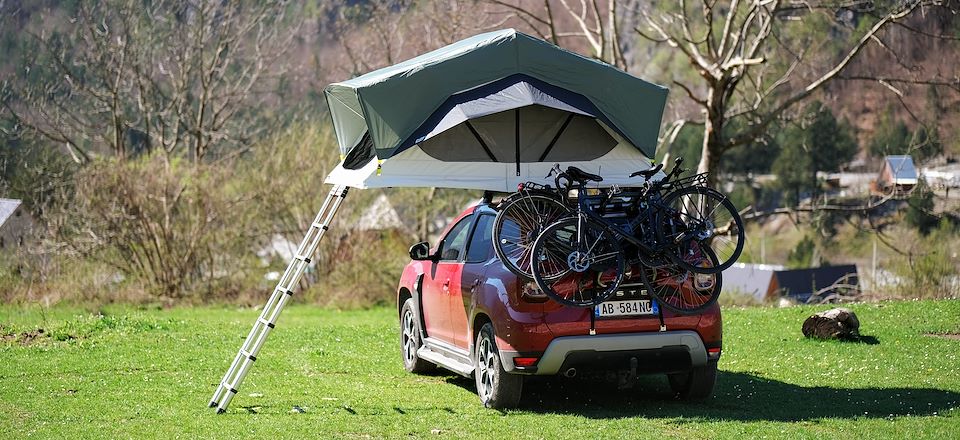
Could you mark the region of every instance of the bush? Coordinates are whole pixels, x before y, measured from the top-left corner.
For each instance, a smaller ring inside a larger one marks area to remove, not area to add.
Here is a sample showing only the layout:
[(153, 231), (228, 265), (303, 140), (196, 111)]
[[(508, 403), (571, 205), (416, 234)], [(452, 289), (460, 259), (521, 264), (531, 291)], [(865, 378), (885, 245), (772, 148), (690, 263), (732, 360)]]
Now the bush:
[(235, 254), (238, 233), (247, 226), (236, 201), (224, 188), (231, 175), (225, 168), (193, 163), (156, 154), (128, 161), (101, 160), (78, 172), (76, 196), (69, 205), (62, 206), (55, 224), (60, 239), (79, 255), (100, 260), (127, 275), (143, 280), (151, 291), (162, 297), (177, 299), (184, 297), (196, 287), (198, 282), (228, 277), (230, 273), (223, 270), (223, 256)]

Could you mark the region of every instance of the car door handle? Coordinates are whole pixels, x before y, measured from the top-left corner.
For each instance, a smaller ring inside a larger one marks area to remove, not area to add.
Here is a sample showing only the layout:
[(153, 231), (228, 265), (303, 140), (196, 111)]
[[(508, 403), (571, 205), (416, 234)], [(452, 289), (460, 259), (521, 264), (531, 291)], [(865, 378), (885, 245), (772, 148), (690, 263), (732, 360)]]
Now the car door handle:
[(448, 278), (442, 285), (444, 290), (449, 290), (450, 281)]

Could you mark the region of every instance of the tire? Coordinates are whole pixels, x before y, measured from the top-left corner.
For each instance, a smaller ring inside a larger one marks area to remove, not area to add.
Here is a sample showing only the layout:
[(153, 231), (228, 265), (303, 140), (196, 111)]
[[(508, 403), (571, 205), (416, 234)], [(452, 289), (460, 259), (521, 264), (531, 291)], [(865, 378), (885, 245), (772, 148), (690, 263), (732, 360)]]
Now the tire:
[(709, 361), (706, 365), (699, 367), (694, 367), (690, 372), (671, 374), (667, 375), (670, 386), (678, 399), (688, 401), (701, 401), (707, 399), (712, 395), (716, 380), (718, 368), (717, 361)]
[[(667, 195), (658, 213), (657, 230), (659, 243), (675, 243), (680, 240), (678, 250), (667, 252), (675, 263), (688, 270), (700, 273), (717, 273), (730, 267), (739, 257), (743, 249), (745, 239), (742, 220), (738, 212), (726, 196), (714, 189), (698, 186), (679, 189)], [(711, 268), (696, 267), (685, 260), (691, 250), (691, 243), (696, 243), (703, 247), (709, 247), (717, 257), (718, 264)]]
[[(702, 312), (717, 302), (722, 288), (722, 273), (700, 273), (688, 270), (676, 264), (668, 265), (654, 268), (644, 268), (641, 273), (643, 282), (647, 287), (648, 291), (656, 300), (659, 305), (667, 309), (680, 314), (694, 314)], [(717, 263), (717, 259), (709, 248), (704, 248), (694, 254), (699, 260), (695, 262), (689, 256), (687, 261), (699, 267), (714, 267)]]
[(625, 257), (617, 237), (613, 232), (594, 221), (573, 216), (559, 221), (547, 227), (534, 244), (532, 254), (534, 258), (533, 270), (534, 278), (539, 288), (553, 300), (564, 305), (576, 307), (592, 307), (604, 301), (612, 295), (623, 281), (625, 273)]
[(558, 198), (549, 194), (527, 193), (518, 193), (516, 197), (512, 198), (505, 203), (498, 213), (494, 222), (492, 237), (496, 254), (508, 270), (521, 277), (531, 280), (533, 276), (530, 265), (531, 261), (530, 257), (533, 244), (544, 228), (569, 214), (569, 208)]
[(417, 351), (422, 345), (420, 322), (414, 307), (413, 299), (410, 298), (405, 301), (401, 310), (400, 319), (400, 343), (401, 355), (405, 370), (412, 373), (419, 374), (428, 373), (436, 370), (436, 365), (418, 357)]
[(478, 334), (475, 347), (474, 362), (475, 370), (474, 375), (478, 395), (482, 404), (487, 408), (502, 409), (516, 408), (519, 403), (522, 394), (523, 376), (507, 373), (503, 368), (496, 342), (492, 324), (485, 323)]

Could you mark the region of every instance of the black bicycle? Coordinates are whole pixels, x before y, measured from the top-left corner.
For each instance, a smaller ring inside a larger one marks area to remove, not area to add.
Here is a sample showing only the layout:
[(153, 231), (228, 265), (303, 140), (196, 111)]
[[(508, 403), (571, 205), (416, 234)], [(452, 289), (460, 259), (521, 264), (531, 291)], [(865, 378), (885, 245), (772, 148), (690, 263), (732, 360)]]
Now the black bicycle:
[[(643, 187), (624, 191), (617, 187), (595, 192), (587, 191), (587, 182), (601, 182), (602, 178), (571, 166), (563, 172), (557, 165), (550, 175), (556, 174), (556, 195), (549, 195), (549, 188), (540, 189), (538, 194), (518, 195), (507, 203), (519, 212), (528, 197), (541, 203), (536, 213), (510, 212), (510, 219), (526, 215), (529, 220), (516, 228), (528, 241), (536, 234), (532, 248), (528, 243), (523, 253), (524, 267), (548, 296), (563, 304), (584, 307), (601, 303), (614, 293), (625, 278), (640, 277), (647, 288), (665, 307), (681, 313), (698, 312), (716, 301), (721, 281), (720, 272), (736, 260), (743, 246), (742, 222), (732, 204), (720, 192), (701, 186), (706, 176), (700, 175), (685, 179), (674, 179), (682, 172), (679, 159), (674, 169), (662, 180), (650, 181), (663, 165), (631, 175), (644, 177)], [(532, 220), (545, 218), (543, 206), (552, 206), (550, 217), (569, 215), (547, 226)], [(565, 195), (576, 192), (575, 209)], [(627, 270), (638, 265), (640, 270)], [(498, 240), (494, 246), (505, 244)]]

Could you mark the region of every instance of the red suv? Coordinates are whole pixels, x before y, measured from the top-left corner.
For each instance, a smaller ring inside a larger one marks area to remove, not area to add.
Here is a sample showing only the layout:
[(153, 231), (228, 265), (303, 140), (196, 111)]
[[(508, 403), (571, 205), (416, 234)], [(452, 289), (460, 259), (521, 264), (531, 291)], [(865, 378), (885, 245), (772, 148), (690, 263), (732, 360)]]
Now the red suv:
[(491, 239), (496, 212), (485, 201), (464, 211), (447, 229), (433, 250), (424, 242), (410, 247), (411, 262), (404, 269), (397, 292), (402, 357), (406, 370), (415, 373), (427, 372), (439, 366), (467, 377), (474, 377), (481, 402), (486, 406), (496, 408), (514, 408), (520, 400), (524, 376), (562, 374), (569, 377), (588, 372), (627, 370), (631, 375), (666, 373), (672, 388), (680, 398), (694, 400), (708, 398), (713, 391), (721, 348), (721, 316), (719, 306), (715, 304), (701, 314), (679, 315), (658, 308), (638, 283), (625, 282), (610, 300), (594, 308), (567, 307), (548, 299), (533, 283), (510, 272), (496, 256)]

